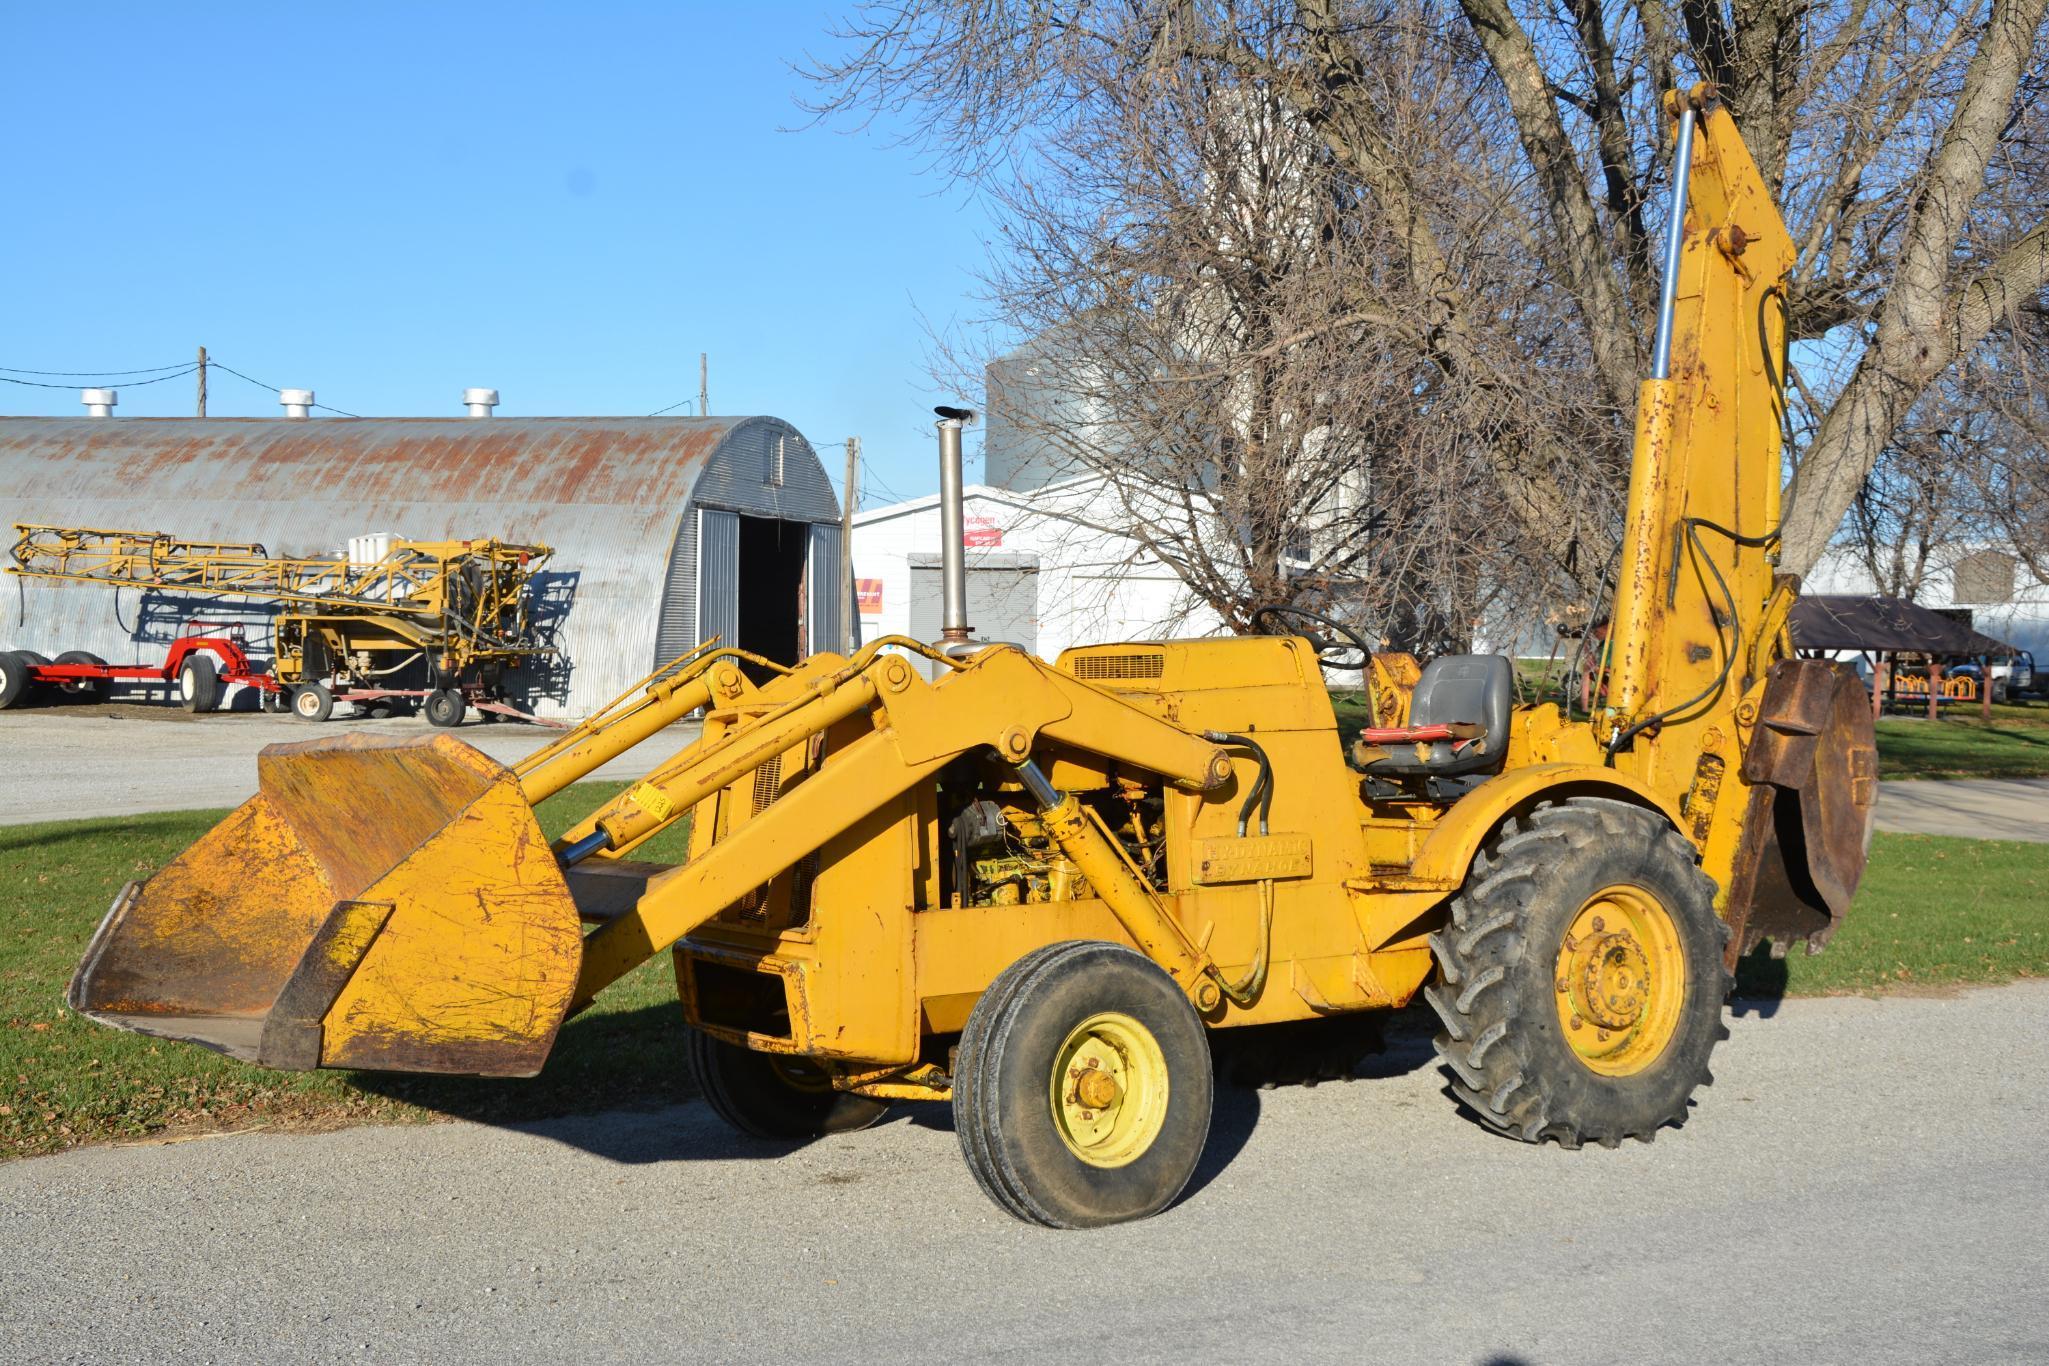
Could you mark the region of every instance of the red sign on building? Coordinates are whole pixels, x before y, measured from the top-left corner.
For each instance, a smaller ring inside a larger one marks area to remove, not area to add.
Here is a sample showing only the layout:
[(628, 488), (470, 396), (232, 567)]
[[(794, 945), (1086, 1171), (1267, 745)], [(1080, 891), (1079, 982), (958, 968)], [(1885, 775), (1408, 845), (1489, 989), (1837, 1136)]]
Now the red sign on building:
[(856, 578), (854, 582), (858, 613), (865, 615), (874, 615), (882, 612), (883, 602), (883, 580), (879, 578)]

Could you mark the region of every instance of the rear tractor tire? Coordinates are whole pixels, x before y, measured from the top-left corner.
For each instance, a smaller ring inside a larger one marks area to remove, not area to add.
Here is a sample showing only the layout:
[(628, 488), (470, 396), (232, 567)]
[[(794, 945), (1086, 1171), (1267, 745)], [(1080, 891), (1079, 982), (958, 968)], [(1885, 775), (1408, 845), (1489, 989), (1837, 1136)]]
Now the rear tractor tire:
[(333, 694), (324, 684), (316, 683), (301, 684), (291, 692), (291, 710), (298, 719), (310, 722), (325, 722), (332, 715), (334, 704)]
[(211, 655), (195, 653), (187, 657), (181, 666), (178, 677), (179, 700), (184, 709), (195, 714), (213, 711), (220, 699), (220, 688), (217, 665)]
[[(71, 702), (87, 703), (103, 700), (108, 687), (106, 679), (86, 679), (62, 683), (58, 685), (64, 696), (64, 700)], [(85, 651), (66, 651), (57, 656), (55, 663), (62, 665), (88, 665), (99, 668), (106, 668), (106, 661), (93, 653)]]
[(1721, 1013), (1732, 982), (1722, 963), (1729, 928), (1713, 911), (1714, 883), (1699, 869), (1693, 847), (1659, 815), (1614, 799), (1574, 798), (1509, 821), (1482, 852), (1451, 908), (1451, 923), (1429, 939), (1443, 977), (1425, 990), (1444, 1027), (1435, 1042), (1456, 1094), (1485, 1124), (1529, 1143), (1552, 1139), (1573, 1150), (1589, 1140), (1611, 1148), (1627, 1137), (1649, 1142), (1661, 1125), (1682, 1123), (1694, 1090), (1710, 1083), (1709, 1054), (1727, 1032)]
[(687, 1054), (705, 1100), (720, 1118), (750, 1137), (773, 1141), (801, 1141), (866, 1128), (880, 1120), (889, 1107), (886, 1102), (834, 1090), (824, 1071), (806, 1059), (752, 1051), (724, 1042), (692, 1027), (687, 1036)]
[(957, 1136), (970, 1172), (993, 1202), (1019, 1220), (1056, 1228), (1095, 1227), (1152, 1216), (1167, 1207), (1192, 1179), (1208, 1138), (1213, 1095), (1212, 1066), (1206, 1029), (1179, 985), (1151, 961), (1127, 947), (1102, 941), (1069, 941), (1033, 951), (1004, 971), (981, 996), (963, 1032), (956, 1058), (953, 1103)]

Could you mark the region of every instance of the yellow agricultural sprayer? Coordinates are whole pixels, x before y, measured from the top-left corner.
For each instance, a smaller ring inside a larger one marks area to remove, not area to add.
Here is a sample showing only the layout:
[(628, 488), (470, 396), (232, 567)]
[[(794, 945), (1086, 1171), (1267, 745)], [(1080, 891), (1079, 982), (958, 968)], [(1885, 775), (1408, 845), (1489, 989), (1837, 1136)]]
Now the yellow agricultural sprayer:
[[(353, 538), (347, 553), (324, 557), (272, 556), (262, 544), (195, 541), (161, 533), (19, 524), (7, 575), (183, 595), (276, 603), (274, 663), (266, 676), (248, 668), (237, 627), (233, 645), (203, 638), (205, 650), (183, 653), (183, 666), (161, 670), (189, 711), (211, 711), (223, 680), (258, 687), (265, 701), (309, 721), (326, 721), (338, 700), (368, 705), (418, 701), (431, 723), (452, 728), (472, 704), (485, 714), (521, 715), (501, 698), (506, 672), (552, 650), (538, 642), (531, 618), (531, 584), (552, 550), (490, 539), (411, 541), (379, 535)], [(71, 651), (53, 663), (32, 658), (14, 664), (15, 676), (0, 679), (0, 709), (32, 688), (99, 691), (110, 681), (149, 679), (156, 669), (108, 665), (91, 654)]]
[[(1343, 642), (1312, 634), (1091, 645), (1047, 663), (1009, 646), (968, 644), (960, 574), (949, 572), (945, 649), (894, 637), (787, 669), (712, 646), (509, 770), (446, 734), (403, 742), (358, 736), (271, 747), (259, 758), (261, 794), (111, 909), (72, 985), (74, 1007), (104, 1022), (207, 1045), (265, 1065), (527, 1075), (542, 1067), (560, 1024), (635, 965), (669, 950), (708, 1102), (743, 1131), (790, 1139), (870, 1121), (894, 1100), (951, 1100), (966, 1163), (991, 1199), (1021, 1219), (1070, 1228), (1141, 1217), (1166, 1206), (1190, 1178), (1210, 1125), (1210, 1030), (1393, 1009), (1424, 993), (1443, 1023), (1437, 1044), (1457, 1094), (1485, 1124), (1529, 1142), (1614, 1144), (1680, 1121), (1707, 1072), (1736, 955), (1757, 943), (1826, 939), (1859, 881), (1876, 778), (1870, 717), (1854, 679), (1792, 653), (1784, 625), (1796, 585), (1772, 572), (1779, 506), (1783, 283), (1794, 250), (1728, 115), (1699, 91), (1673, 100), (1680, 170), (1654, 376), (1643, 384), (1605, 710), (1576, 722), (1550, 704), (1514, 705), (1506, 658), (1373, 656), (1364, 662), (1375, 724), (1346, 752), (1318, 656)], [(535, 822), (534, 804), (700, 708), (704, 735), (552, 844)], [(672, 867), (633, 858), (647, 839), (691, 816), (688, 860)], [(946, 489), (958, 492), (959, 414), (940, 422)]]

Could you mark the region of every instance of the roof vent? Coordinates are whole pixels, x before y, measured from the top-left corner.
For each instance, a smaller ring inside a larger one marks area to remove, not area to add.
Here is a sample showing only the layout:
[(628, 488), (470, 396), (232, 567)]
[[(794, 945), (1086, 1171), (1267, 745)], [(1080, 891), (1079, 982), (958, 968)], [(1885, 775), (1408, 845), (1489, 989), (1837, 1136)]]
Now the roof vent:
[(303, 389), (281, 389), (279, 393), (279, 400), (285, 410), (285, 418), (290, 419), (307, 419), (315, 400), (314, 391)]
[(87, 408), (89, 416), (95, 418), (107, 418), (112, 416), (112, 408), (118, 404), (118, 390), (94, 388), (81, 390), (81, 401)]
[(489, 418), (492, 414), (492, 409), (499, 404), (499, 392), (490, 388), (467, 388), (463, 394), (463, 401), (467, 409), (467, 416), (471, 418)]

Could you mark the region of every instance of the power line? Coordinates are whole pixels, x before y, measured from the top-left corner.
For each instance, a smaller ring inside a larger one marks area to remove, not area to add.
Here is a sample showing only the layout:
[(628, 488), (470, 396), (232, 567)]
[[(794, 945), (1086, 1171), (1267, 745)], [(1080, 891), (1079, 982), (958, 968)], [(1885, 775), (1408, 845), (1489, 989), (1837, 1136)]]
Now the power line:
[[(192, 373), (199, 368), (197, 364), (188, 362), (184, 369), (150, 379), (125, 381), (118, 387), (131, 388), (176, 379)], [(0, 374), (0, 382), (7, 382), (25, 386), (67, 390), (79, 388), (75, 383), (53, 383), (15, 378), (10, 375)], [(27, 373), (64, 373), (60, 372), (22, 372)]]
[[(208, 362), (209, 367), (219, 369), (275, 394), (283, 392), (276, 386), (267, 384), (232, 368), (222, 363), (215, 357), (210, 356)], [(323, 404), (315, 403), (309, 406), (345, 416), (356, 417), (360, 415)]]
[(0, 366), (0, 370), (12, 373), (56, 377), (112, 377), (141, 374), (154, 374), (168, 370), (177, 369), (180, 365), (191, 366), (193, 362), (182, 362), (177, 365), (114, 371), (82, 372), (38, 370), (16, 367)]
[[(125, 380), (117, 387), (130, 388), (177, 379), (192, 374), (202, 368), (198, 363), (187, 361), (175, 366), (123, 371), (80, 372), (52, 371), (0, 366), (0, 377), (0, 381), (24, 386), (57, 389), (74, 389), (76, 385), (13, 378), (15, 374), (104, 378), (131, 375), (155, 375), (155, 378)], [(277, 387), (260, 381), (220, 362), (217, 357), (209, 356), (206, 364), (276, 394), (283, 392)], [(323, 404), (315, 403), (309, 406), (342, 416), (356, 417), (360, 415)], [(173, 373), (157, 373), (166, 369)]]

